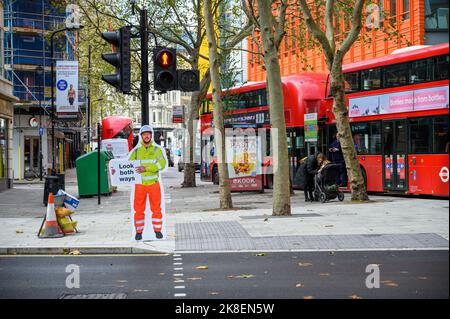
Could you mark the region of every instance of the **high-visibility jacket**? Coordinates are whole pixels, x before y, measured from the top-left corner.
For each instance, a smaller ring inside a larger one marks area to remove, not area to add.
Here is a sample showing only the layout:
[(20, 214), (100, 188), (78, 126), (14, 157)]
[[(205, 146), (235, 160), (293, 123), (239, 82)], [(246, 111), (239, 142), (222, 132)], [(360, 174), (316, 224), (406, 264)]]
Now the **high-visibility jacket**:
[(159, 177), (158, 173), (166, 168), (167, 162), (163, 152), (162, 148), (157, 146), (152, 143), (149, 147), (145, 147), (142, 142), (141, 142), (139, 147), (133, 151), (128, 160), (137, 160), (141, 161), (141, 166), (145, 166), (146, 170), (142, 175), (142, 185), (153, 185), (159, 181)]

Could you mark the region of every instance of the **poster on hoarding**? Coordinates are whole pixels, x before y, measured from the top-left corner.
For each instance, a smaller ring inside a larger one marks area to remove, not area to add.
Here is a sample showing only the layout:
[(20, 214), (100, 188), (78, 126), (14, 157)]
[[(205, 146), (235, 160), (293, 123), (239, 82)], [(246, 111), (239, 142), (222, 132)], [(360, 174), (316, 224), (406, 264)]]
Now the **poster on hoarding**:
[(317, 142), (318, 138), (318, 128), (317, 117), (317, 113), (306, 113), (308, 114), (304, 114), (304, 119), (305, 137), (305, 141), (308, 142)]
[(261, 138), (257, 136), (227, 136), (226, 139), (227, 161), (229, 176), (230, 187), (231, 191), (239, 192), (242, 191), (263, 191), (262, 164), (262, 157)]
[(56, 111), (59, 113), (76, 113), (79, 111), (78, 106), (78, 61), (57, 61), (56, 66)]

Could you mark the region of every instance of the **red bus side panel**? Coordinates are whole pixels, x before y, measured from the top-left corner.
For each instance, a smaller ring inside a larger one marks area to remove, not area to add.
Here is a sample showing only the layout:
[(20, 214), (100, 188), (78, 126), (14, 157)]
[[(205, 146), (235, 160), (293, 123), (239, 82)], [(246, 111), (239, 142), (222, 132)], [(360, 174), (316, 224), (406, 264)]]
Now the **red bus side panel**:
[(381, 155), (359, 155), (358, 158), (361, 165), (364, 169), (366, 173), (367, 177), (367, 191), (381, 192), (383, 191), (382, 168), (382, 159)]
[(409, 193), (414, 194), (427, 194), (437, 196), (449, 196), (449, 159), (448, 155), (437, 154), (417, 155), (411, 155), (410, 153), (408, 162), (409, 170)]

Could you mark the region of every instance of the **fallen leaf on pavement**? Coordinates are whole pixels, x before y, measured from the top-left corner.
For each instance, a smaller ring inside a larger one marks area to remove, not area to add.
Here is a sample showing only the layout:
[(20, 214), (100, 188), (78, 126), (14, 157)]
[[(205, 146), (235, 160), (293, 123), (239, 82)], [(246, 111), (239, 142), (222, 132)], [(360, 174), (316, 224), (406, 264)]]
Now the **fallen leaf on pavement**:
[(206, 266), (202, 265), (204, 266), (198, 266), (194, 268), (200, 270), (205, 270), (209, 268), (210, 267)]
[(303, 267), (307, 267), (312, 266), (312, 263), (304, 263), (300, 262), (299, 264), (298, 262), (298, 266)]
[(117, 282), (122, 283), (126, 283), (129, 281), (125, 280), (117, 280)]
[(264, 222), (266, 222), (270, 219), (266, 218), (265, 217)]
[(354, 295), (349, 296), (350, 299), (363, 299), (363, 298), (354, 294)]
[(325, 225), (325, 227), (334, 227), (334, 225)]
[(335, 255), (335, 252), (331, 252), (333, 251), (327, 253), (330, 255)]
[(164, 276), (166, 274), (164, 273), (159, 273), (160, 276)]
[(330, 273), (320, 273), (320, 276), (330, 276)]
[(209, 295), (219, 295), (219, 292), (209, 292)]
[(314, 297), (312, 296), (304, 296), (303, 299), (307, 300), (314, 299)]
[(140, 290), (142, 289), (136, 289), (132, 292), (148, 292), (149, 290), (144, 289)]
[(296, 288), (304, 288), (304, 284), (302, 283), (298, 283), (297, 285), (296, 283)]
[(25, 232), (22, 230), (16, 230), (17, 235), (18, 234), (21, 234)]
[(199, 280), (203, 280), (202, 279), (201, 277), (190, 277), (192, 278), (187, 278), (187, 280), (195, 281)]
[(263, 256), (266, 256), (266, 253), (257, 253), (255, 254), (253, 255), (257, 257)]
[(69, 254), (70, 255), (81, 255), (81, 252), (78, 250), (72, 250), (74, 251), (70, 251)]

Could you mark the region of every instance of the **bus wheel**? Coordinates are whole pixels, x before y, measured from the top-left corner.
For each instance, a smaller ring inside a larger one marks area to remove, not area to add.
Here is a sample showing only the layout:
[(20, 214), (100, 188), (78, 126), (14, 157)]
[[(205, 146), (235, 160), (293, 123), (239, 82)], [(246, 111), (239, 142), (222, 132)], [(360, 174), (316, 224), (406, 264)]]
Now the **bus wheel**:
[(273, 174), (267, 174), (266, 177), (266, 187), (269, 189), (273, 189)]
[(217, 166), (216, 165), (213, 169), (213, 173), (212, 178), (213, 184), (218, 185), (219, 185), (220, 181), (219, 180), (219, 175)]

